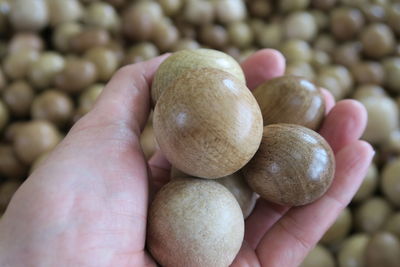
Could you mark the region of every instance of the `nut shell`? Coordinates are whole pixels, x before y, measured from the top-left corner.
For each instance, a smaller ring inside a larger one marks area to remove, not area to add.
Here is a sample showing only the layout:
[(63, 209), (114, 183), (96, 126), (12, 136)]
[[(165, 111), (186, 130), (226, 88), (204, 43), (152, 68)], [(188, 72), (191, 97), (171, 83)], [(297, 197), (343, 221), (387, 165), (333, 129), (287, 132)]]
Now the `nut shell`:
[(228, 266), (232, 263), (242, 244), (244, 232), (244, 222), (241, 209), (232, 194), (225, 188), (216, 182), (197, 179), (171, 181), (159, 191), (150, 207), (148, 219), (148, 232), (147, 241), (150, 252), (162, 266), (184, 267), (182, 266), (201, 267), (207, 266), (211, 267)]
[(162, 92), (172, 84), (174, 80), (188, 70), (193, 70), (201, 68), (216, 68), (228, 72), (244, 83), (245, 79), (243, 72), (240, 66), (233, 58), (226, 54), (215, 50), (207, 49), (198, 49), (194, 50), (185, 50), (177, 52), (172, 55), (161, 64), (156, 73), (153, 81), (151, 90), (153, 103), (156, 103)]
[(171, 87), (164, 91), (155, 108), (153, 125), (157, 141), (161, 149), (169, 161), (179, 169), (190, 175), (205, 178), (219, 178), (236, 172), (248, 162), (258, 149), (262, 134), (262, 117), (261, 112), (254, 97), (244, 84), (229, 73), (216, 69), (198, 69), (187, 72), (177, 79)]
[(298, 125), (288, 124), (275, 124), (264, 127), (264, 132), (260, 148), (252, 159), (244, 169), (244, 175), (250, 187), (263, 198), (272, 202), (284, 205), (296, 206), (303, 205), (313, 202), (325, 193), (333, 180), (335, 167), (335, 159), (332, 150), (327, 142), (317, 133), (307, 128)]
[(323, 96), (320, 90), (315, 85), (303, 78), (294, 76), (283, 76), (267, 81), (255, 89), (254, 95), (261, 109), (263, 116), (264, 125), (280, 123), (285, 123), (296, 124), (304, 126), (314, 130), (318, 129), (324, 117), (325, 109), (325, 104)]

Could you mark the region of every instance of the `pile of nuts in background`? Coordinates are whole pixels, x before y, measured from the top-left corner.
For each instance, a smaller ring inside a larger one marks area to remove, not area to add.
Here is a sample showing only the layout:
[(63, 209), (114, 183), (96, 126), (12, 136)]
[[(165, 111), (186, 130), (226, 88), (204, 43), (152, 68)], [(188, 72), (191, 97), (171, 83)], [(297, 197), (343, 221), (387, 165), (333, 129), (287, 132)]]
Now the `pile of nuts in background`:
[[(400, 2), (396, 0), (165, 0), (0, 0), (0, 177), (0, 208), (3, 212), (13, 193), (28, 175), (62, 139), (74, 122), (89, 111), (104, 85), (118, 68), (124, 65), (149, 59), (165, 52), (202, 47), (214, 48), (228, 53), (239, 61), (261, 48), (274, 48), (280, 50), (287, 59), (287, 73), (302, 76), (331, 91), (337, 100), (349, 97), (357, 99), (367, 107), (369, 119), (364, 139), (374, 144), (377, 154), (364, 183), (352, 202), (305, 261), (302, 266), (400, 266), (400, 141), (399, 118), (400, 94)], [(151, 126), (143, 132), (142, 142), (146, 155), (150, 155), (155, 147)]]

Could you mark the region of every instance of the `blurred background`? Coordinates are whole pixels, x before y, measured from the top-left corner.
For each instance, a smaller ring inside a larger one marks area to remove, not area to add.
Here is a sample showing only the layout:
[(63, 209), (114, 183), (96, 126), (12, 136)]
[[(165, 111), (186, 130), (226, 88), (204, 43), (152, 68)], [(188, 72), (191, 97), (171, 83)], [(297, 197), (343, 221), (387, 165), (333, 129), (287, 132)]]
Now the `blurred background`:
[[(286, 73), (303, 76), (330, 91), (336, 99), (355, 98), (366, 107), (369, 117), (368, 126), (363, 138), (374, 145), (377, 153), (365, 180), (354, 199), (303, 263), (302, 267), (361, 267), (365, 266), (384, 267), (400, 266), (400, 133), (399, 126), (400, 86), (400, 0), (125, 0), (0, 0), (0, 214), (4, 211), (12, 195), (32, 170), (36, 168), (59, 142), (77, 120), (90, 110), (105, 84), (119, 67), (153, 58), (165, 52), (206, 47), (224, 51), (240, 62), (260, 48), (275, 48), (283, 53), (287, 61)], [(156, 148), (150, 121), (141, 138), (142, 146), (148, 158)]]

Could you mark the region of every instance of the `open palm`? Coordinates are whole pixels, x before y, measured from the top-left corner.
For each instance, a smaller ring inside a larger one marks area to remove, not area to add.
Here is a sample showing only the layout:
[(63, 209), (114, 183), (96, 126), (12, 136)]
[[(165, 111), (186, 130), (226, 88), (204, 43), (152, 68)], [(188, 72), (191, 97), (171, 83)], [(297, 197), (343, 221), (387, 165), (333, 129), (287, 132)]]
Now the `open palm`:
[[(169, 180), (169, 164), (159, 151), (147, 163), (140, 146), (139, 137), (148, 117), (150, 106), (149, 88), (154, 72), (165, 56), (143, 63), (124, 67), (116, 74), (106, 87), (93, 110), (78, 122), (63, 141), (51, 154), (47, 161), (36, 170), (17, 191), (0, 223), (0, 266), (156, 266), (155, 262), (145, 250), (147, 210), (151, 196), (160, 186)], [(361, 182), (373, 155), (371, 145), (359, 140), (366, 123), (366, 112), (360, 104), (351, 100), (342, 101), (335, 105), (331, 95), (325, 92), (327, 105), (327, 116), (320, 132), (328, 141), (336, 154), (337, 167), (335, 180), (326, 195), (312, 204), (301, 207), (291, 208), (275, 205), (259, 199), (252, 215), (246, 220), (245, 242), (233, 265), (238, 266), (297, 266), (351, 199)], [(242, 64), (250, 88), (252, 89), (263, 81), (283, 74), (285, 66), (283, 57), (276, 51), (267, 49), (255, 53)]]

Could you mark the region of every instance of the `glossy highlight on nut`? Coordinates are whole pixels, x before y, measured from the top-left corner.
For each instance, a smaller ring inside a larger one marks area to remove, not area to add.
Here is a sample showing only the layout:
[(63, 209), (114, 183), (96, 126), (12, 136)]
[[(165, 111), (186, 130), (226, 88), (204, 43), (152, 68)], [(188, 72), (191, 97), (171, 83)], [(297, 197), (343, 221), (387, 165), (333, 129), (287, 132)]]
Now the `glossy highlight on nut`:
[(298, 125), (286, 124), (275, 124), (264, 127), (264, 131), (262, 141), (259, 149), (252, 159), (244, 169), (245, 178), (251, 188), (263, 198), (269, 201), (283, 205), (295, 206), (304, 205), (313, 202), (325, 193), (333, 180), (335, 167), (335, 159), (332, 150), (327, 142), (317, 133), (307, 128)]

